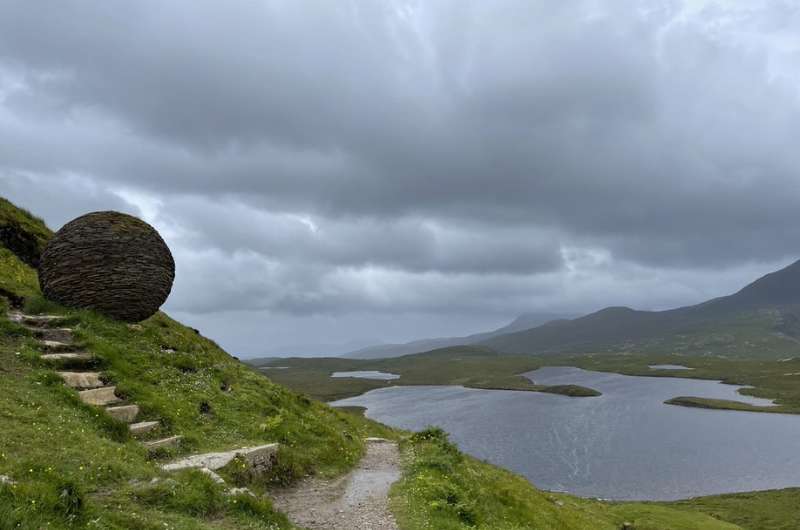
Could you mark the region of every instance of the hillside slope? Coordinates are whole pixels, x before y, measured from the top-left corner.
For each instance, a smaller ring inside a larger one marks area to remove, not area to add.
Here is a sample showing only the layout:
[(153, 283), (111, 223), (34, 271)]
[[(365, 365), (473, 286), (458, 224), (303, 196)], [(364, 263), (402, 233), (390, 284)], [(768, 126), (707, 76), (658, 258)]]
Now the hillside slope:
[[(0, 250), (0, 414), (0, 529), (83, 528), (122, 529), (289, 529), (295, 527), (269, 501), (269, 490), (308, 475), (337, 475), (351, 468), (362, 457), (365, 436), (406, 437), (373, 422), (336, 410), (275, 384), (231, 357), (210, 340), (160, 313), (137, 325), (126, 325), (87, 311), (74, 311), (45, 301), (38, 292), (36, 272), (3, 244)], [(444, 434), (433, 430), (405, 439), (403, 478), (392, 491), (392, 502), (401, 530), (444, 529), (510, 530), (514, 529), (613, 530), (630, 520), (638, 529), (687, 530), (734, 530), (741, 527), (699, 513), (646, 504), (612, 505), (541, 492), (519, 477), (465, 456), (447, 442)], [(115, 384), (119, 396), (140, 405), (142, 418), (157, 420), (163, 430), (184, 435), (177, 449), (150, 451), (131, 436), (127, 425), (82, 402), (42, 358), (42, 345), (27, 328), (6, 318), (11, 305), (30, 313), (58, 314), (93, 359), (104, 381)], [(219, 472), (228, 482), (249, 488), (254, 494), (231, 492), (200, 471), (165, 472), (158, 465), (180, 454), (232, 449), (272, 442), (281, 443), (276, 463), (267, 475), (253, 477), (243, 462), (236, 461)], [(45, 241), (50, 233), (41, 222), (33, 220)], [(20, 211), (11, 211), (11, 216), (28, 216)]]
[(733, 294), (693, 306), (664, 311), (639, 311), (624, 307), (610, 307), (577, 319), (552, 322), (536, 328), (494, 337), (480, 343), (505, 353), (540, 353), (620, 352), (675, 353), (694, 355), (724, 355), (734, 357), (755, 357), (770, 358), (789, 357), (800, 353), (800, 260), (779, 271), (766, 275)]
[[(156, 464), (179, 454), (224, 450), (276, 442), (281, 444), (277, 464), (268, 475), (249, 485), (255, 492), (272, 484), (286, 483), (306, 474), (337, 474), (350, 468), (362, 455), (364, 438), (371, 435), (394, 436), (387, 428), (307, 399), (267, 380), (224, 352), (214, 342), (160, 313), (138, 325), (126, 325), (87, 311), (70, 310), (44, 301), (39, 294), (35, 271), (4, 245), (0, 247), (0, 392), (0, 512), (0, 528), (87, 527), (110, 528), (290, 528), (286, 518), (272, 509), (268, 499), (241, 495), (228, 496), (212, 479), (196, 471), (167, 475)], [(133, 439), (126, 425), (81, 402), (41, 358), (41, 346), (28, 329), (5, 318), (10, 305), (22, 305), (27, 313), (47, 312), (62, 315), (79, 342), (96, 357), (96, 370), (116, 385), (118, 395), (141, 406), (140, 420), (159, 420), (160, 430), (183, 434), (180, 448), (151, 453)], [(19, 226), (19, 220), (30, 222), (45, 242), (50, 233), (42, 222), (4, 202), (4, 216)]]

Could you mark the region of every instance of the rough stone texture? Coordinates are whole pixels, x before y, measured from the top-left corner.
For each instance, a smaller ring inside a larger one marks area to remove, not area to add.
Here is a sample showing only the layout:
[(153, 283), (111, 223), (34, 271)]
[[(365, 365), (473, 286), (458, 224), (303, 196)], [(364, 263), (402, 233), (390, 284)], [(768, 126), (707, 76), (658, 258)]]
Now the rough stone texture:
[(80, 217), (66, 224), (50, 241), (42, 254), (39, 270), (40, 288), (47, 298), (71, 307), (93, 309), (116, 319), (129, 322), (138, 322), (154, 314), (166, 300), (171, 290), (175, 273), (174, 260), (166, 244), (154, 228), (135, 217), (115, 212), (95, 212)]
[(223, 468), (238, 456), (244, 458), (250, 466), (252, 472), (257, 473), (263, 472), (271, 468), (275, 461), (279, 445), (274, 443), (261, 446), (237, 449), (232, 451), (211, 453), (195, 455), (161, 466), (166, 471), (173, 471), (190, 468), (204, 468), (214, 471)]
[(88, 363), (93, 360), (93, 356), (88, 353), (81, 353), (70, 352), (66, 353), (59, 353), (45, 354), (40, 356), (40, 359), (44, 361), (64, 363)]
[(156, 429), (160, 426), (160, 422), (156, 421), (143, 421), (145, 422), (133, 423), (129, 427), (130, 433), (135, 436), (142, 435), (150, 432)]
[(35, 337), (41, 340), (53, 341), (64, 342), (62, 343), (72, 342), (73, 338), (72, 328), (55, 328), (39, 327), (25, 326)]
[(125, 405), (123, 406), (109, 407), (105, 409), (109, 415), (118, 420), (127, 423), (132, 423), (138, 415), (140, 410), (137, 405)]
[(121, 401), (115, 394), (116, 386), (107, 386), (89, 390), (85, 390), (78, 393), (80, 400), (89, 405), (102, 406), (117, 403)]
[(169, 447), (174, 447), (179, 444), (183, 437), (179, 435), (177, 436), (173, 436), (163, 439), (146, 442), (143, 445), (150, 450), (154, 450)]
[(101, 380), (99, 372), (57, 372), (60, 377), (64, 380), (66, 385), (72, 388), (78, 388), (87, 389), (103, 387), (105, 383)]

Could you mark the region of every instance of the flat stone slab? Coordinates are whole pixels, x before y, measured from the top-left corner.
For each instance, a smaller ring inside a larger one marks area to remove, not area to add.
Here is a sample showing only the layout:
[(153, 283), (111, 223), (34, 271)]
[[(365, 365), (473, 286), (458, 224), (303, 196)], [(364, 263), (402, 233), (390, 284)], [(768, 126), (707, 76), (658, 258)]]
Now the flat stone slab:
[(238, 456), (243, 457), (256, 471), (268, 469), (272, 466), (277, 455), (279, 444), (274, 443), (260, 446), (242, 448), (224, 452), (209, 453), (190, 456), (161, 466), (164, 471), (173, 471), (191, 468), (204, 468), (215, 471), (224, 467)]
[(157, 428), (161, 423), (157, 421), (143, 421), (145, 422), (132, 423), (129, 427), (130, 431), (132, 435), (141, 435), (149, 432)]
[(68, 352), (64, 353), (56, 353), (44, 354), (40, 356), (40, 359), (51, 362), (78, 361), (85, 362), (90, 362), (93, 358), (92, 354), (81, 352)]
[(100, 378), (100, 374), (96, 372), (57, 372), (60, 377), (64, 380), (66, 385), (73, 388), (91, 389), (103, 387), (105, 384)]
[(52, 340), (41, 340), (40, 343), (43, 348), (44, 349), (51, 352), (68, 352), (76, 349), (74, 344), (71, 343)]
[(59, 315), (28, 315), (16, 312), (18, 313), (9, 313), (9, 319), (14, 322), (35, 327), (50, 327), (55, 323), (66, 319), (67, 318)]
[(85, 390), (78, 393), (81, 400), (85, 403), (90, 405), (103, 406), (123, 401), (115, 395), (116, 386), (107, 386), (89, 390)]
[(183, 437), (179, 435), (162, 439), (142, 443), (147, 448), (151, 450), (161, 449), (161, 448), (177, 446)]
[(23, 326), (28, 330), (37, 338), (41, 339), (64, 342), (71, 342), (73, 338), (73, 331), (71, 328), (57, 327), (47, 328), (28, 326)]
[(132, 423), (138, 415), (140, 410), (138, 405), (125, 405), (123, 406), (107, 407), (106, 412), (115, 419), (127, 423)]

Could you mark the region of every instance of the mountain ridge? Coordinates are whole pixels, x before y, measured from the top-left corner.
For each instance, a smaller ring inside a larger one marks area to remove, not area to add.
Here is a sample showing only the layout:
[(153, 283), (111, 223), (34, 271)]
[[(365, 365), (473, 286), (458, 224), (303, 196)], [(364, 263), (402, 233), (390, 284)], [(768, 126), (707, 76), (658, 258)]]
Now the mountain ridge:
[(353, 359), (376, 359), (403, 356), (452, 346), (472, 344), (478, 343), (496, 336), (532, 328), (553, 321), (575, 316), (561, 313), (546, 313), (526, 312), (516, 317), (512, 322), (492, 331), (477, 333), (462, 337), (450, 337), (423, 339), (397, 344), (386, 344), (371, 346), (343, 354), (338, 357)]
[(783, 268), (760, 277), (733, 294), (712, 299), (698, 304), (661, 311), (645, 311), (624, 307), (608, 307), (578, 318), (493, 337), (479, 343), (505, 353), (571, 353), (595, 351), (619, 351), (625, 343), (629, 346), (658, 339), (668, 343), (668, 339), (700, 332), (741, 327), (760, 318), (773, 320), (772, 326), (762, 326), (760, 332), (762, 336), (772, 333), (780, 333), (791, 339), (800, 338), (800, 330), (796, 324), (800, 307), (800, 259)]

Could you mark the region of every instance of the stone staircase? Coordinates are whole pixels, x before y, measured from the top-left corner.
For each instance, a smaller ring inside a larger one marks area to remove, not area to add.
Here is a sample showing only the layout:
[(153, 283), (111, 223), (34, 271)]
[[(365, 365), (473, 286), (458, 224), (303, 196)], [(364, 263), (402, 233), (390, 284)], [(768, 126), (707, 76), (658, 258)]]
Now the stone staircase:
[(116, 395), (116, 387), (104, 379), (101, 373), (94, 371), (98, 361), (94, 355), (83, 350), (74, 340), (72, 328), (64, 327), (65, 318), (55, 315), (27, 315), (20, 312), (10, 312), (8, 318), (29, 330), (38, 341), (43, 352), (40, 359), (53, 367), (67, 386), (75, 390), (83, 403), (102, 408), (113, 418), (128, 424), (131, 435), (137, 438), (150, 451), (179, 446), (182, 437), (174, 435), (162, 438), (150, 439), (160, 431), (160, 421), (136, 421), (140, 411), (139, 406), (134, 403), (128, 403)]

